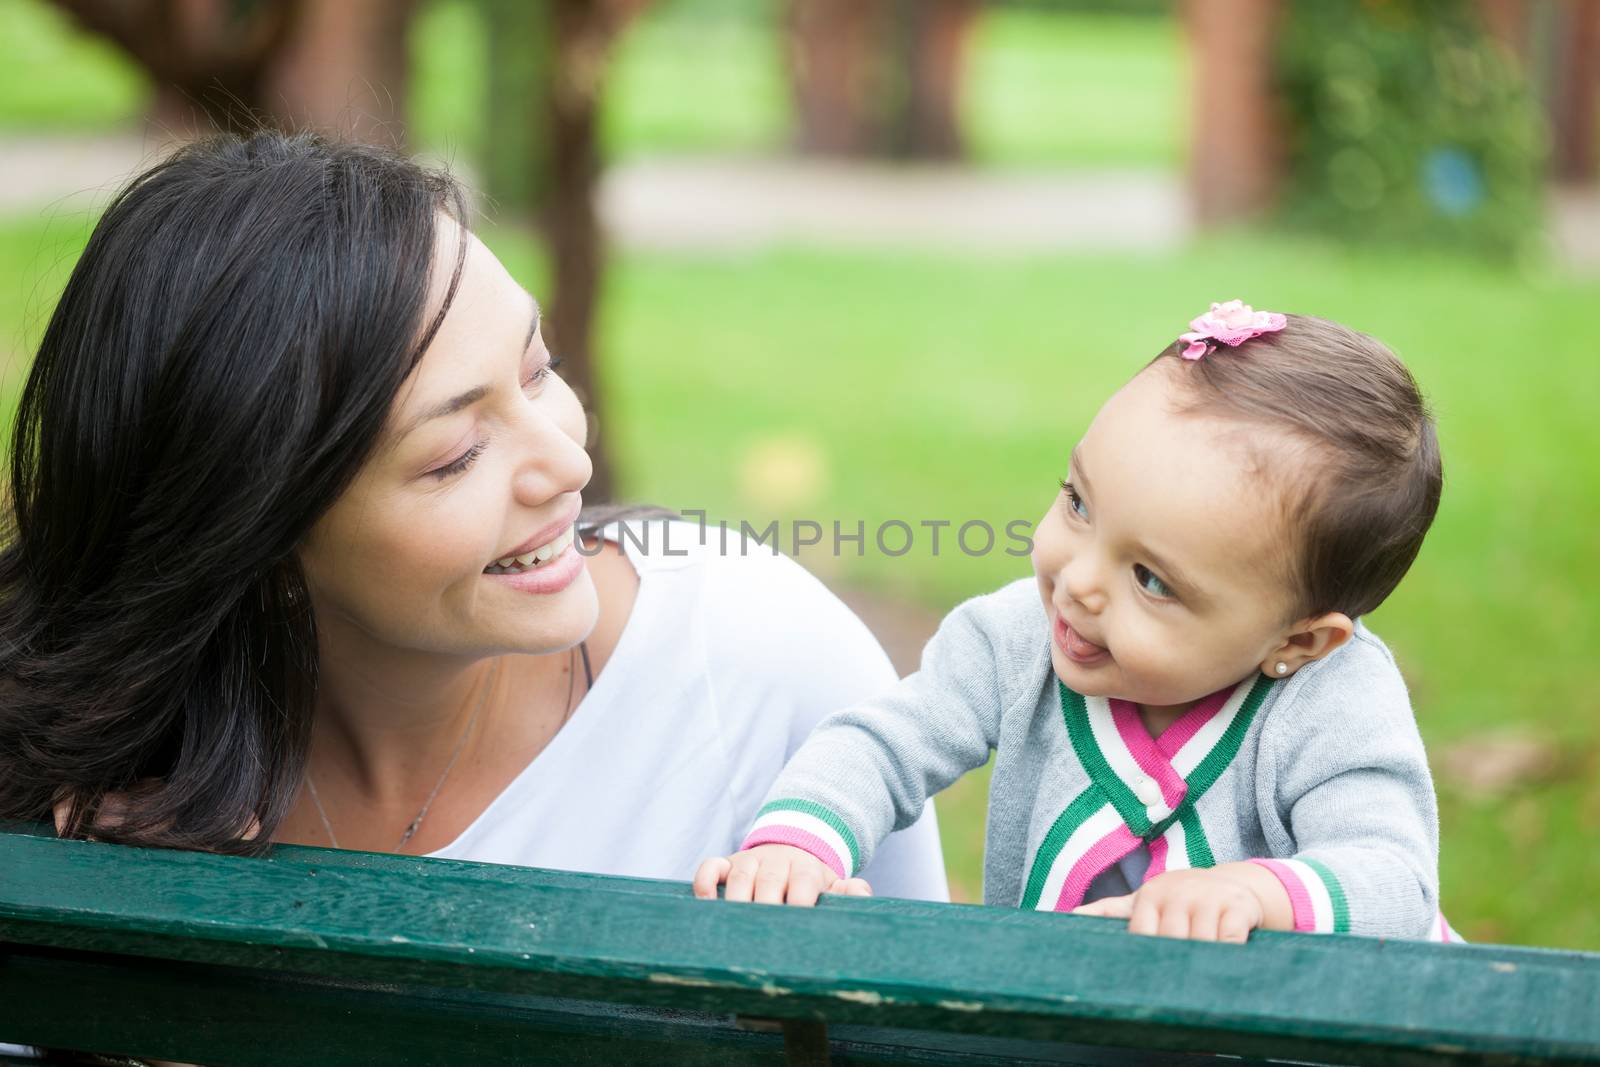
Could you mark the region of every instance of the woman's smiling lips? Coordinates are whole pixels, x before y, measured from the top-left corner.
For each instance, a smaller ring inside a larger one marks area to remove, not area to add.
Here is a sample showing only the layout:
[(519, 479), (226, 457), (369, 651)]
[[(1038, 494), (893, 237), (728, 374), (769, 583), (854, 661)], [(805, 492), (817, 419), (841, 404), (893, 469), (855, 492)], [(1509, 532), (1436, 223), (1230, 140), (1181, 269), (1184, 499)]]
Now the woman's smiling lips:
[(559, 592), (571, 584), (584, 569), (584, 560), (575, 545), (576, 521), (581, 511), (581, 498), (574, 495), (566, 514), (546, 527), (505, 557), (499, 558), (484, 569), (484, 577), (523, 592), (542, 594)]
[(585, 568), (584, 556), (579, 552), (575, 541), (564, 534), (561, 539), (567, 542), (558, 554), (546, 561), (519, 571), (500, 573), (485, 572), (482, 576), (491, 581), (504, 584), (521, 592), (540, 594), (550, 594), (559, 592), (572, 584)]
[(1069, 660), (1081, 666), (1095, 666), (1110, 660), (1111, 656), (1108, 649), (1090, 642), (1070, 626), (1063, 615), (1057, 614), (1054, 630), (1054, 639), (1057, 646)]

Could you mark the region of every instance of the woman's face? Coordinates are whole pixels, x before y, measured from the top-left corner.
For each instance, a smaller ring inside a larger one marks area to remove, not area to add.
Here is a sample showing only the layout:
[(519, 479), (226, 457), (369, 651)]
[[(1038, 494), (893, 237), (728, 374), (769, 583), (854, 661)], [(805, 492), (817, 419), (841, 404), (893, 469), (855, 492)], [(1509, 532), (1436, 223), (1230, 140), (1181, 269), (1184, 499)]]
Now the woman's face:
[(474, 657), (510, 652), (541, 653), (569, 647), (588, 635), (597, 617), (597, 599), (582, 556), (571, 539), (591, 465), (583, 446), (586, 418), (573, 392), (553, 372), (539, 325), (539, 307), (476, 238), (445, 218), (440, 223), (427, 315), (430, 319), (444, 299), (461, 239), (468, 243), (457, 295), (432, 343), (398, 395), (377, 449), (348, 490), (316, 524), (300, 552), (324, 641), (365, 642), (392, 649)]

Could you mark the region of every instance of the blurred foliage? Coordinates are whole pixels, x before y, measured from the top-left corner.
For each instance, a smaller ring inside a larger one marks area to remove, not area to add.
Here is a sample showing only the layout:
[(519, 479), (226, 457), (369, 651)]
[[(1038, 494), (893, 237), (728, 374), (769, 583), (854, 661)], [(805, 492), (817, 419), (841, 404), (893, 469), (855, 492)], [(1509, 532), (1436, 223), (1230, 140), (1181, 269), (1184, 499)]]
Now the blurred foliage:
[(1279, 78), (1290, 137), (1285, 209), (1286, 220), (1329, 233), (1385, 243), (1435, 245), (1505, 256), (1525, 252), (1538, 231), (1547, 137), (1543, 121), (1516, 61), (1484, 33), (1471, 0), (1321, 0), (1290, 5), (1279, 41)]
[(38, 0), (0, 0), (0, 125), (13, 129), (61, 131), (93, 130), (137, 119), (148, 106), (152, 90), (143, 72), (115, 46), (101, 38), (78, 32), (72, 19), (52, 5)]

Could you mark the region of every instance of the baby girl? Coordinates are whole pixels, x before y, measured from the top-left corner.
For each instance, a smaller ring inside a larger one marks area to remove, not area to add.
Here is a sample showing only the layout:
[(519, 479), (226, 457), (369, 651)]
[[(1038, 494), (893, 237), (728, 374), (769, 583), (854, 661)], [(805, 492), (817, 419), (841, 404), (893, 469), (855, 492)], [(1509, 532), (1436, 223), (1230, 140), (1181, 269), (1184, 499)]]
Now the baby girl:
[(836, 713), (818, 726), (778, 779), (739, 853), (704, 861), (694, 880), (697, 896), (778, 903), (813, 904), (820, 892), (868, 893), (857, 874), (886, 835), (915, 821), (928, 798), (995, 755), (987, 830), (983, 896), (989, 904), (1120, 917), (1137, 933), (1242, 942), (1253, 928), (1450, 939), (1437, 905), (1437, 810), (1427, 764), (1402, 677), (1388, 648), (1360, 621), (1392, 592), (1414, 560), (1437, 509), (1443, 475), (1434, 425), (1410, 373), (1381, 342), (1327, 320), (1260, 312), (1235, 301), (1216, 305), (1105, 403), (1070, 453), (1068, 476), (1035, 531), (1032, 576), (958, 606), (926, 647), (920, 669), (880, 698)]

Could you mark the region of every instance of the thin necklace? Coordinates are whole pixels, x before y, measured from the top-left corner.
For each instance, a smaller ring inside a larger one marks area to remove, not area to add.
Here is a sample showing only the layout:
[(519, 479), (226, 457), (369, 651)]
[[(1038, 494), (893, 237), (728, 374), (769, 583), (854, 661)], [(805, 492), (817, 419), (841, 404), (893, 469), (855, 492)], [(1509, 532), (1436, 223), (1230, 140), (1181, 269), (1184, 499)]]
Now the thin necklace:
[[(467, 723), (447, 765), (417, 815), (407, 827), (394, 851), (399, 852), (416, 833), (459, 756), (478, 716), (486, 702), (502, 661), (497, 660), (492, 670), (491, 679)], [(575, 683), (574, 654), (581, 654), (586, 678), (586, 694), (593, 685), (593, 674), (585, 640), (569, 653), (569, 682), (562, 719), (558, 725), (557, 732), (563, 727), (572, 714)], [(308, 769), (305, 778), (308, 791), (331, 844), (336, 848), (340, 847), (328, 816), (318, 794)]]
[[(398, 853), (416, 833), (440, 789), (445, 788), (445, 781), (467, 743), (467, 739), (494, 686), (494, 678), (498, 677), (500, 662), (497, 658), (490, 670), (490, 681), (483, 688), (483, 696), (478, 697), (478, 703), (456, 743), (456, 747), (432, 791), (422, 803), (422, 807), (400, 837), (400, 843), (393, 848)], [(578, 678), (573, 658), (580, 648), (584, 656), (584, 676), (590, 685), (594, 685), (594, 677), (589, 669), (589, 648), (586, 641), (580, 641), (566, 660), (566, 705), (562, 712), (562, 721), (554, 728), (560, 731), (573, 712), (573, 683)], [(335, 848), (339, 848), (339, 837), (334, 837), (333, 822), (328, 821), (328, 812), (322, 805), (322, 797), (317, 796), (317, 782), (312, 781), (308, 767), (306, 773), (306, 789), (310, 794), (310, 801), (317, 809), (317, 815), (322, 821), (322, 828)]]

